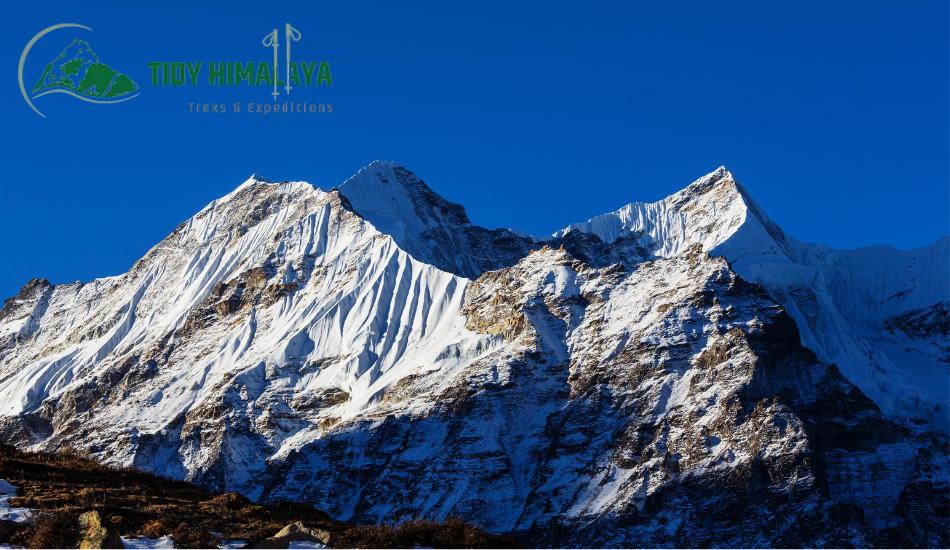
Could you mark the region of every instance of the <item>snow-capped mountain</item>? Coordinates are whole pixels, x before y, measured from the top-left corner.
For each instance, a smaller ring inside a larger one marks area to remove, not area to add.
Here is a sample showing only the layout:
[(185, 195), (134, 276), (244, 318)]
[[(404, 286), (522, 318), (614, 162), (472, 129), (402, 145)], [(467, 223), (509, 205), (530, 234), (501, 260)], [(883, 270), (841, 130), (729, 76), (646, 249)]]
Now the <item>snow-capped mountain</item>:
[(669, 257), (696, 243), (712, 255), (725, 257), (741, 277), (763, 285), (797, 322), (804, 346), (814, 350), (822, 361), (836, 364), (845, 375), (889, 414), (922, 419), (948, 427), (948, 358), (950, 343), (933, 332), (922, 332), (900, 321), (912, 317), (926, 317), (934, 321), (926, 325), (946, 336), (950, 317), (947, 304), (950, 299), (950, 236), (911, 252), (880, 246), (851, 250), (835, 250), (819, 245), (801, 243), (787, 236), (753, 201), (725, 168), (720, 168), (678, 193), (656, 203), (632, 203), (616, 211), (568, 227), (559, 234), (576, 230), (592, 234), (609, 243), (632, 234), (656, 256)]
[(947, 239), (913, 253), (881, 248), (842, 252), (795, 242), (773, 224), (723, 168), (662, 201), (625, 207), (543, 238), (473, 226), (462, 208), (441, 198), (404, 167), (377, 161), (328, 192), (301, 182), (269, 183), (255, 176), (178, 227), (123, 275), (59, 286), (37, 278), (0, 310), (0, 435), (25, 447), (81, 450), (102, 461), (133, 466), (263, 500), (304, 500), (342, 519), (371, 522), (455, 516), (544, 545), (946, 545), (948, 334)]

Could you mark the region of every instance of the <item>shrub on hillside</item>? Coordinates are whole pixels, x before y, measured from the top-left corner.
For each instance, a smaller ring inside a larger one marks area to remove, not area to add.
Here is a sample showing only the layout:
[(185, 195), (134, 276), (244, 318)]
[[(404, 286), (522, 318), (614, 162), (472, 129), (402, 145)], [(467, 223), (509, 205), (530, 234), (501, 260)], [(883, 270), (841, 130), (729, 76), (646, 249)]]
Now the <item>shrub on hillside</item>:
[(76, 515), (63, 512), (42, 512), (36, 514), (26, 533), (22, 543), (29, 548), (76, 548), (79, 543), (79, 532)]

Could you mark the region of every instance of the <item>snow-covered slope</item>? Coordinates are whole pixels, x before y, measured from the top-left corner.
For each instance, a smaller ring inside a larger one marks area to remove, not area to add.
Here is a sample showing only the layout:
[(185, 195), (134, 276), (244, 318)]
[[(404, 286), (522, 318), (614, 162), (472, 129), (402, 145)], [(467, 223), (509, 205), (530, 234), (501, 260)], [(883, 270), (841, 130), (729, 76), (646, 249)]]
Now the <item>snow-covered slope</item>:
[[(313, 394), (340, 402), (333, 414), (344, 419), (364, 408), (385, 385), (425, 366), (453, 365), (484, 352), (491, 339), (468, 332), (459, 313), (466, 280), (417, 261), (351, 211), (337, 191), (325, 192), (304, 183), (271, 184), (252, 179), (181, 225), (124, 275), (57, 287), (38, 281), (30, 284), (4, 308), (0, 330), (9, 343), (0, 350), (0, 414), (10, 416), (50, 407), (53, 438), (67, 437), (78, 413), (93, 415), (103, 430), (116, 432), (103, 439), (105, 451), (115, 460), (135, 454), (134, 435), (163, 429), (186, 412), (199, 410), (221, 387), (242, 379), (254, 379), (257, 383), (240, 385), (243, 395), (277, 394), (282, 398)], [(138, 381), (118, 390), (102, 379)], [(69, 409), (60, 406), (63, 399), (77, 401)], [(41, 439), (49, 435), (42, 430), (34, 436)], [(100, 401), (111, 392), (115, 400)]]
[(340, 192), (350, 201), (355, 211), (385, 234), (389, 235), (404, 249), (420, 260), (445, 270), (472, 279), (487, 271), (512, 265), (527, 254), (532, 247), (532, 240), (507, 229), (490, 230), (471, 224), (462, 206), (445, 200), (434, 192), (417, 176), (403, 167), (390, 162), (375, 161), (359, 171), (340, 186)]
[[(635, 239), (658, 257), (674, 256), (692, 244), (700, 244), (705, 251), (725, 257), (740, 276), (765, 286), (796, 320), (805, 346), (815, 350), (821, 360), (834, 363), (885, 411), (896, 416), (923, 419), (947, 428), (950, 380), (947, 342), (950, 321), (946, 314), (950, 296), (950, 236), (918, 250), (904, 251), (882, 246), (850, 250), (836, 250), (791, 239), (759, 208), (725, 168), (720, 168), (666, 199), (653, 203), (632, 203), (618, 210), (566, 228), (556, 235), (578, 231), (593, 234), (610, 243), (622, 237)], [(929, 336), (900, 329), (899, 318), (916, 313), (933, 315)]]
[[(722, 168), (658, 204), (635, 204), (543, 239), (472, 226), (461, 206), (446, 202), (404, 167), (376, 161), (330, 192), (299, 182), (270, 183), (254, 177), (186, 221), (122, 275), (63, 286), (34, 279), (0, 309), (0, 438), (35, 448), (81, 450), (102, 461), (133, 466), (264, 499), (307, 501), (345, 519), (370, 522), (457, 516), (498, 531), (517, 530), (535, 545), (693, 546), (946, 545), (947, 435), (939, 429), (940, 382), (946, 388), (947, 310), (939, 264), (946, 256), (947, 240), (925, 251), (833, 251), (793, 242), (766, 218)], [(914, 425), (903, 420), (910, 414), (933, 421)], [(877, 371), (895, 386), (875, 384)], [(848, 354), (864, 349), (867, 362)]]

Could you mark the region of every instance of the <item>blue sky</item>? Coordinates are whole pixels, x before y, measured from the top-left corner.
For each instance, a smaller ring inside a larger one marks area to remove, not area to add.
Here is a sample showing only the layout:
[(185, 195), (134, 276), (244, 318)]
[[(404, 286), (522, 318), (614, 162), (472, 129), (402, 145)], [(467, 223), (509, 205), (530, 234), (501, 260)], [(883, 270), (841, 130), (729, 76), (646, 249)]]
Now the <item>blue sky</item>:
[[(545, 233), (637, 200), (657, 200), (722, 164), (730, 168), (770, 216), (796, 238), (841, 247), (886, 244), (908, 249), (926, 244), (948, 233), (950, 201), (948, 178), (948, 10), (946, 1), (894, 2), (705, 2), (539, 3), (481, 2), (135, 3), (32, 2), (4, 7), (8, 24), (1, 43), (6, 55), (2, 134), (4, 215), (0, 219), (3, 254), (0, 295), (9, 296), (33, 276), (64, 282), (120, 273), (183, 220), (257, 171), (273, 179), (299, 179), (330, 188), (373, 159), (396, 160), (421, 175), (438, 193), (465, 206), (474, 223)], [(289, 21), (304, 34), (294, 57), (331, 61), (333, 88), (294, 91), (295, 100), (333, 103), (334, 114), (314, 116), (189, 115), (187, 101), (269, 101), (264, 89), (154, 88), (149, 81), (148, 61), (270, 59), (260, 40), (267, 31)], [(29, 87), (72, 36), (87, 38), (104, 62), (130, 75), (143, 87), (141, 96), (122, 105), (95, 106), (60, 95), (35, 100), (49, 118), (38, 118), (22, 100), (14, 75), (21, 50), (35, 32), (58, 22), (84, 23), (94, 32), (49, 34), (31, 52), (24, 75)]]

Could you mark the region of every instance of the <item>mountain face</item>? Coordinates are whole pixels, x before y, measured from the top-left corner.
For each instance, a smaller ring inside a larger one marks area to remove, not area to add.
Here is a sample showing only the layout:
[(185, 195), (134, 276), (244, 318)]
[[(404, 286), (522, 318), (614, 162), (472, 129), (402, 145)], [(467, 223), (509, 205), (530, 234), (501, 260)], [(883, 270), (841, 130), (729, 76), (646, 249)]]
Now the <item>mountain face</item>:
[(456, 516), (498, 532), (517, 532), (532, 544), (571, 546), (948, 546), (948, 324), (947, 239), (915, 252), (881, 248), (841, 251), (795, 242), (765, 216), (724, 168), (655, 204), (636, 203), (543, 238), (473, 226), (462, 207), (442, 199), (406, 168), (377, 161), (329, 192), (299, 182), (271, 183), (253, 177), (182, 224), (123, 275), (67, 285), (32, 280), (0, 310), (0, 437), (31, 449), (78, 449), (103, 462), (131, 466), (268, 501), (307, 501), (339, 518), (370, 523)]
[[(726, 258), (739, 276), (764, 286), (795, 320), (801, 333), (802, 343), (814, 351), (823, 362), (835, 363), (843, 373), (888, 414), (935, 423), (946, 432), (948, 419), (948, 342), (950, 338), (950, 319), (947, 315), (950, 297), (950, 236), (918, 250), (904, 251), (882, 246), (851, 250), (838, 250), (792, 240), (760, 210), (728, 172), (722, 168), (658, 203), (633, 203), (619, 210), (570, 227), (562, 232), (579, 231), (595, 235), (608, 243), (629, 235), (640, 235), (639, 242), (660, 258), (675, 255), (695, 243), (711, 254)], [(923, 333), (901, 322), (909, 316), (931, 319)]]

